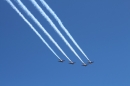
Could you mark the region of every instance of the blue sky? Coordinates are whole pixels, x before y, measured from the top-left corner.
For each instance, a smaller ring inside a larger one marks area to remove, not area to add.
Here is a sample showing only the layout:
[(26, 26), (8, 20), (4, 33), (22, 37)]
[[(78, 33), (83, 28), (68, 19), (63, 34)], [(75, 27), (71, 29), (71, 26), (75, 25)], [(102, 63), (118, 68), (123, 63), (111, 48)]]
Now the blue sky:
[[(41, 23), (57, 42), (65, 52), (76, 64), (70, 65), (68, 61), (41, 30), (39, 28), (24, 12), (17, 4), (14, 0), (12, 0), (13, 2), (18, 8), (33, 25), (39, 32), (43, 37), (55, 51), (62, 59), (67, 60), (63, 63), (59, 63), (56, 57), (42, 42), (31, 29), (22, 19), (11, 7), (5, 0), (1, 0), (0, 3), (0, 64), (0, 86), (45, 86), (43, 85), (50, 86), (79, 86), (84, 85), (95, 86), (129, 86), (130, 84), (129, 80), (130, 74), (130, 69), (129, 65), (130, 55), (129, 51), (130, 51), (130, 19), (130, 10), (129, 0), (46, 0), (46, 1), (59, 17), (62, 21), (65, 26), (80, 46), (88, 56), (90, 60), (94, 61), (95, 63), (86, 67), (82, 67), (79, 59), (75, 56), (49, 24), (34, 7), (29, 0), (21, 0), (28, 8)], [(83, 61), (87, 62), (86, 58), (81, 54), (68, 37), (60, 27), (56, 21), (46, 9), (42, 5), (39, 0), (36, 0), (54, 22), (62, 33), (68, 40), (83, 60)]]

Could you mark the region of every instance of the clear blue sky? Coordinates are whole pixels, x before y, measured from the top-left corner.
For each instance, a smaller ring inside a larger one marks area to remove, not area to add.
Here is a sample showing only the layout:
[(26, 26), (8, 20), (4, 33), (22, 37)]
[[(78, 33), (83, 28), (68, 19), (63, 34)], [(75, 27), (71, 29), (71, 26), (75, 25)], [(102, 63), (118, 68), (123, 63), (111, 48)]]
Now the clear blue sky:
[[(0, 0), (0, 86), (84, 86), (130, 86), (130, 61), (129, 63), (130, 57), (130, 4), (129, 6), (130, 0), (45, 0), (56, 13), (62, 21), (65, 26), (91, 60), (95, 62), (95, 63), (86, 67), (81, 66), (81, 62), (78, 59), (69, 49), (49, 24), (34, 7), (29, 0), (22, 0), (22, 1), (34, 15), (42, 24), (58, 43), (65, 52), (72, 60), (77, 63), (71, 66), (68, 61), (54, 45), (48, 38), (28, 16), (24, 12), (17, 4), (14, 0), (12, 0), (14, 3), (25, 16), (34, 26), (40, 33), (43, 37), (50, 45), (62, 59), (67, 60), (63, 63), (59, 63), (57, 58), (54, 55), (42, 42), (30, 28), (22, 19), (11, 7), (5, 0)], [(87, 62), (86, 58), (82, 55), (70, 40), (55, 20), (45, 8), (41, 4), (39, 0), (36, 0), (43, 9), (47, 13), (74, 48), (84, 61)]]

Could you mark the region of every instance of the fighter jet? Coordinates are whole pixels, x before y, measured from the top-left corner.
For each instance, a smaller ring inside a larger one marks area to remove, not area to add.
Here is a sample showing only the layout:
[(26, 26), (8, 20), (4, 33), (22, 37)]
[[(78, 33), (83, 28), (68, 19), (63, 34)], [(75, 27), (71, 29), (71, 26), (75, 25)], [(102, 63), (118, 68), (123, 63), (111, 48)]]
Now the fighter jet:
[(90, 64), (95, 63), (92, 61), (87, 62)]
[(75, 62), (70, 61), (69, 65), (70, 64), (74, 64)]
[(83, 66), (87, 66), (87, 64), (83, 63), (82, 67)]
[(66, 60), (61, 60), (61, 59), (57, 62), (64, 62)]

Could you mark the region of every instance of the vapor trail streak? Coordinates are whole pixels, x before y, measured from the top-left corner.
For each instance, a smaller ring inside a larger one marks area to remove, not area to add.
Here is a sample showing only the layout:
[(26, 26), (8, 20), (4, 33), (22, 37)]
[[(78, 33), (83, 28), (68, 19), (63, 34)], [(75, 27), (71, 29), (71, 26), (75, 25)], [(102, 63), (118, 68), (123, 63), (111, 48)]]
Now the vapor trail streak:
[(51, 36), (44, 28), (40, 23), (33, 15), (26, 7), (20, 0), (17, 0), (17, 1), (20, 6), (27, 14), (40, 28), (41, 30), (42, 28), (42, 30), (49, 38), (55, 45), (62, 53), (70, 62), (71, 60), (70, 59), (64, 52), (57, 43), (56, 41), (55, 43), (55, 41)]
[(69, 43), (66, 39), (61, 33), (52, 21), (42, 9), (37, 3), (35, 0), (30, 0), (32, 3), (42, 15), (44, 18), (45, 16), (45, 18), (50, 24), (58, 34), (66, 44), (71, 50), (79, 59), (82, 63), (84, 63), (77, 53), (76, 52)]
[(62, 60), (54, 51), (49, 45), (42, 37), (38, 32), (32, 25), (23, 15), (17, 8), (10, 0), (6, 0), (11, 6), (19, 15), (30, 27), (36, 34), (42, 41), (52, 52), (58, 59)]
[(53, 16), (57, 21), (61, 27), (69, 37), (75, 45), (80, 51), (87, 59), (89, 61), (90, 61), (86, 54), (84, 52), (77, 43), (74, 39), (69, 32), (62, 23), (60, 19), (56, 14), (49, 6), (44, 0), (40, 0), (44, 7), (45, 5), (46, 8)]

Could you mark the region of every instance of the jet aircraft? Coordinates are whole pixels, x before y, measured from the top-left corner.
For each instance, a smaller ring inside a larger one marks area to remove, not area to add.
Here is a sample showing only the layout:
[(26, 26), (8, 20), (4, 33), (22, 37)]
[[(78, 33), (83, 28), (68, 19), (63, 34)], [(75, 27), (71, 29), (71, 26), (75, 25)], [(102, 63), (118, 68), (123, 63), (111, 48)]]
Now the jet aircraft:
[(64, 62), (66, 60), (61, 60), (61, 59), (57, 62)]
[(87, 62), (90, 64), (95, 63), (92, 61)]
[(70, 64), (74, 64), (75, 62), (70, 61), (69, 65)]
[(82, 67), (83, 66), (87, 66), (87, 64), (83, 63)]

